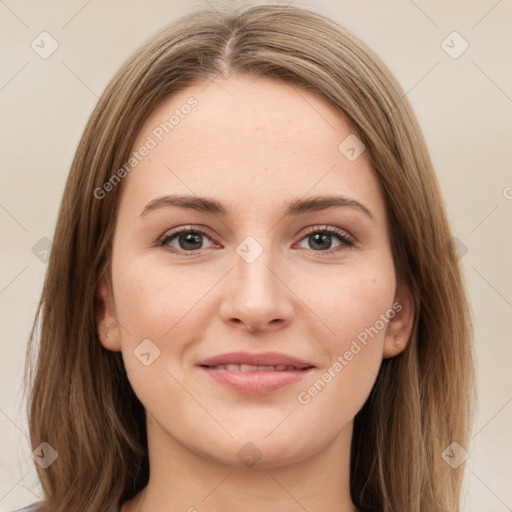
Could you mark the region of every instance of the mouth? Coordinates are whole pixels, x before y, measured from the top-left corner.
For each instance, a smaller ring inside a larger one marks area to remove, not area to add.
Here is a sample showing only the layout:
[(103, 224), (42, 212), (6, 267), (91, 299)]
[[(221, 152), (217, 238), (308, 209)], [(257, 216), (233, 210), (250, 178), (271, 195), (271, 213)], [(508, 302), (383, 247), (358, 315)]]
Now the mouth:
[(204, 361), (197, 365), (199, 369), (216, 383), (239, 393), (253, 395), (269, 393), (298, 382), (315, 369), (314, 365), (283, 354), (273, 353), (257, 354), (235, 353), (221, 355)]
[(313, 366), (295, 367), (297, 366), (280, 364), (281, 365), (258, 365), (258, 366), (247, 364), (221, 364), (212, 366), (206, 365), (200, 365), (201, 367), (213, 370), (225, 370), (237, 372), (242, 372), (246, 373), (253, 372), (267, 372), (271, 371), (275, 372), (292, 371), (304, 371), (314, 367)]
[(301, 368), (280, 365), (272, 366), (258, 366), (230, 364), (228, 365), (206, 366), (199, 366), (200, 370), (206, 374), (215, 382), (231, 390), (244, 394), (252, 395), (267, 394), (301, 381), (304, 377), (314, 370), (312, 366)]

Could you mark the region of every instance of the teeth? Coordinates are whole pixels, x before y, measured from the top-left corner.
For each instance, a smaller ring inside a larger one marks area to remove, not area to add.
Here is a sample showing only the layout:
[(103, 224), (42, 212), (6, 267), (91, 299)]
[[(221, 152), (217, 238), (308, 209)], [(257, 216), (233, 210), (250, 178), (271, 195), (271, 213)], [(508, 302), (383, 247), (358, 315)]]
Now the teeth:
[(241, 364), (240, 366), (239, 364), (239, 371), (244, 372), (251, 372), (258, 371), (258, 367), (256, 366), (249, 365), (245, 364)]
[(239, 371), (244, 372), (267, 371), (276, 371), (295, 370), (299, 370), (299, 368), (293, 366), (281, 365), (264, 365), (258, 366), (246, 364), (220, 364), (222, 365), (211, 366), (210, 368), (218, 370)]

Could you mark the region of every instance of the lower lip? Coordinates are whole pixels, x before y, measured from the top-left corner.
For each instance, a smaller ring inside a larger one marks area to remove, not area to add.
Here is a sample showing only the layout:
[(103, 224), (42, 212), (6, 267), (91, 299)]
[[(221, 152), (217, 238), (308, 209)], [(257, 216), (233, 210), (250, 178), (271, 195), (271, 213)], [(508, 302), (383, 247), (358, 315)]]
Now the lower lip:
[(207, 373), (212, 379), (221, 384), (236, 391), (247, 394), (263, 394), (271, 392), (300, 381), (315, 368), (310, 368), (302, 370), (264, 371), (243, 372), (239, 371), (223, 370), (218, 370), (213, 368), (199, 367), (202, 371)]

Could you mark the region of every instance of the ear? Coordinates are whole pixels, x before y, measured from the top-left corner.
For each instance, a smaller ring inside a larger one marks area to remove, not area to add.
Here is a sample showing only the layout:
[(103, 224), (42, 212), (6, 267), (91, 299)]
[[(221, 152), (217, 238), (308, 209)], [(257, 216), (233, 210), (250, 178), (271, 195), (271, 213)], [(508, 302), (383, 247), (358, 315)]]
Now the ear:
[(111, 299), (111, 293), (107, 285), (103, 279), (98, 287), (97, 298), (98, 303), (97, 312), (97, 329), (100, 342), (106, 349), (114, 351), (121, 351), (121, 346), (118, 325), (114, 315), (113, 302)]
[(395, 356), (402, 352), (406, 347), (410, 337), (414, 323), (415, 315), (415, 303), (414, 298), (408, 286), (403, 283), (398, 283), (393, 304), (390, 311), (394, 311), (394, 316), (389, 315), (390, 320), (387, 328), (384, 342), (383, 353), (383, 358), (390, 358)]

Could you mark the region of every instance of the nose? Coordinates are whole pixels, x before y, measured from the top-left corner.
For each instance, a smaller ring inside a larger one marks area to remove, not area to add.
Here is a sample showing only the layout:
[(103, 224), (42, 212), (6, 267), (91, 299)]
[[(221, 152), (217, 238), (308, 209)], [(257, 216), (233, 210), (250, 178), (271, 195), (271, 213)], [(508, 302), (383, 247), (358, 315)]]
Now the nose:
[(233, 270), (229, 273), (220, 310), (221, 316), (224, 321), (252, 332), (278, 330), (289, 324), (294, 314), (293, 303), (294, 294), (287, 286), (284, 265), (280, 264), (270, 255), (271, 251), (266, 249), (254, 262), (247, 262), (234, 251), (233, 258)]

